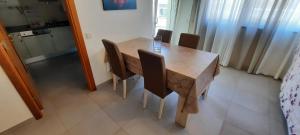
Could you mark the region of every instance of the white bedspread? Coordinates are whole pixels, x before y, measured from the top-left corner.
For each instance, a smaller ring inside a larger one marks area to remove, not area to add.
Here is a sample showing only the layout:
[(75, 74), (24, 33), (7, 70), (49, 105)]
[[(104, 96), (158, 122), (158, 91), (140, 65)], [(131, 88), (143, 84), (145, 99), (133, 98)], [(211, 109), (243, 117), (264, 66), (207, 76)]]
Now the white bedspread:
[(293, 62), (288, 72), (285, 76), (282, 83), (281, 88), (280, 99), (281, 107), (287, 122), (288, 130), (290, 135), (300, 135), (300, 48), (299, 46), (294, 57)]

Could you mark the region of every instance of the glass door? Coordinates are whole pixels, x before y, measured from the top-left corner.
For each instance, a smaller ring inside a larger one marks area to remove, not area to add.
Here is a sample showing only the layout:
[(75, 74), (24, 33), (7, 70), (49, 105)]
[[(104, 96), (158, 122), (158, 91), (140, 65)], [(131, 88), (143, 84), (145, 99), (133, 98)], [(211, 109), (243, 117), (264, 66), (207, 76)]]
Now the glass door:
[(177, 1), (178, 0), (156, 0), (156, 5), (155, 22), (155, 33), (156, 33), (158, 29), (167, 29), (172, 30), (174, 25), (173, 21), (175, 17), (176, 8), (175, 8)]

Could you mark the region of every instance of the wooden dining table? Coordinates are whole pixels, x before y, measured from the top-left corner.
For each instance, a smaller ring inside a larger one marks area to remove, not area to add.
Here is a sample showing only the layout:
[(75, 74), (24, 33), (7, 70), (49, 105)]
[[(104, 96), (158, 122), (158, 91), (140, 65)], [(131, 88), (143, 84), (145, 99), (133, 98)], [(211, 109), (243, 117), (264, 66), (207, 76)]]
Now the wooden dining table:
[(119, 49), (123, 56), (127, 68), (132, 72), (137, 74), (142, 75), (142, 70), (140, 62), (138, 53), (138, 49), (141, 49), (157, 53), (164, 56), (167, 73), (167, 87), (172, 90), (178, 93), (179, 97), (177, 105), (176, 118), (175, 122), (181, 126), (185, 127), (187, 123), (189, 114), (198, 112), (198, 99), (199, 97), (207, 94), (209, 85), (213, 80), (215, 76), (219, 73), (219, 56), (216, 54), (208, 52), (198, 50), (160, 42), (161, 49), (160, 52), (154, 52), (154, 43), (159, 43), (152, 39), (142, 38), (138, 38), (119, 43), (118, 44)]

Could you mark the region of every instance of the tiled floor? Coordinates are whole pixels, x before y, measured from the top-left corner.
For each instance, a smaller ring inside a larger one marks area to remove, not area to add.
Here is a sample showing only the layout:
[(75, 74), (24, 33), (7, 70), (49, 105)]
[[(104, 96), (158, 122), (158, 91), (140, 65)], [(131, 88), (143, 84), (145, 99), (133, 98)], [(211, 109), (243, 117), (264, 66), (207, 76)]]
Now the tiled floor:
[(136, 77), (129, 80), (127, 100), (122, 100), (121, 84), (119, 84), (117, 92), (113, 92), (111, 84), (104, 85), (98, 88), (97, 92), (88, 92), (85, 87), (84, 80), (80, 65), (75, 55), (70, 55), (31, 65), (30, 68), (34, 78), (37, 82), (45, 109), (45, 117), (40, 121), (30, 120), (2, 134), (9, 135), (172, 135), (258, 135), (284, 135), (286, 132), (279, 105), (278, 97), (280, 82), (267, 77), (256, 75), (250, 75), (244, 72), (228, 68), (222, 68), (221, 73), (214, 81), (210, 88), (209, 94), (207, 100), (199, 100), (200, 112), (191, 116), (187, 126), (184, 130), (174, 124), (175, 113), (177, 101), (177, 94), (174, 93), (167, 97), (165, 109), (162, 120), (156, 118), (159, 105), (159, 101), (157, 97), (153, 96), (149, 97), (148, 109), (142, 109), (143, 80)]

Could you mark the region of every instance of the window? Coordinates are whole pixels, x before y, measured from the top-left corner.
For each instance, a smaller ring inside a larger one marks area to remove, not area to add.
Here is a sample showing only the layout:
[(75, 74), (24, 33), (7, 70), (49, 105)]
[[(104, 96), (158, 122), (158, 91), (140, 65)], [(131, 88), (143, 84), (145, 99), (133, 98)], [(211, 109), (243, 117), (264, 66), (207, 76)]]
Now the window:
[(251, 26), (262, 28), (264, 27), (270, 14), (272, 8), (274, 3), (275, 3), (275, 0), (253, 0), (249, 1), (241, 0), (209, 0), (208, 3), (207, 15), (206, 13), (207, 18), (206, 18), (208, 23), (213, 23), (232, 24), (241, 23), (241, 25), (250, 27)]
[(157, 30), (154, 32), (157, 32), (158, 29), (170, 29), (170, 20), (171, 16), (170, 18), (171, 12), (171, 4), (172, 0), (157, 0), (157, 8), (156, 15), (157, 13), (156, 20), (156, 26), (155, 30)]

